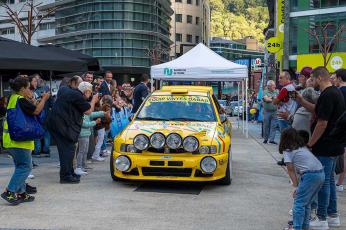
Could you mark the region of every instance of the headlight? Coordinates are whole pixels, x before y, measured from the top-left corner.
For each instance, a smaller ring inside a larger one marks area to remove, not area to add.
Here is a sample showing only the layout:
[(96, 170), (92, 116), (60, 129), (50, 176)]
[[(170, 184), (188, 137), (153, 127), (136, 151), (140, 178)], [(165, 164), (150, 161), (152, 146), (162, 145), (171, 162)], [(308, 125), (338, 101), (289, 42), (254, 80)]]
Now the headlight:
[(134, 147), (141, 151), (147, 149), (149, 145), (149, 138), (146, 136), (142, 134), (137, 135), (134, 139)]
[(210, 152), (210, 150), (208, 146), (201, 146), (199, 149), (199, 153), (204, 154), (209, 154)]
[(137, 152), (137, 150), (134, 145), (127, 145), (126, 150), (126, 152), (135, 153)]
[(203, 158), (200, 165), (202, 170), (203, 170), (204, 173), (208, 173), (208, 174), (212, 173), (216, 170), (217, 166), (217, 164), (216, 160), (212, 157), (207, 157)]
[(122, 155), (117, 158), (116, 157), (115, 164), (116, 169), (122, 172), (123, 172), (127, 171), (130, 168), (131, 164), (130, 159), (127, 157)]
[(153, 147), (157, 149), (162, 149), (164, 147), (165, 143), (165, 136), (161, 133), (154, 133), (150, 138), (150, 142)]
[(173, 134), (169, 134), (166, 141), (168, 147), (172, 149), (177, 149), (181, 146), (182, 142), (182, 138), (180, 137), (181, 136), (175, 133), (171, 133)]
[(188, 152), (195, 152), (198, 148), (199, 144), (197, 138), (190, 136), (189, 136), (184, 139), (183, 144), (184, 149)]

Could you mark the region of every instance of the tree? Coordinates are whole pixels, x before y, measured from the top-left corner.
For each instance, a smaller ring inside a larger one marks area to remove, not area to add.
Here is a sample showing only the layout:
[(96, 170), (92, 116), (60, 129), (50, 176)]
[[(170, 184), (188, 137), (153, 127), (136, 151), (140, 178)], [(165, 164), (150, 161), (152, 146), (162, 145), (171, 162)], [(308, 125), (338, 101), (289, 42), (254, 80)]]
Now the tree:
[(319, 51), (322, 55), (324, 63), (324, 67), (326, 67), (331, 59), (332, 55), (336, 50), (337, 45), (341, 42), (339, 41), (345, 41), (345, 38), (341, 36), (346, 30), (345, 26), (343, 25), (338, 26), (338, 27), (334, 24), (329, 22), (323, 25), (316, 25), (312, 28), (306, 30), (307, 32), (313, 40), (317, 43)]
[(5, 9), (7, 15), (1, 17), (5, 18), (10, 20), (11, 24), (14, 24), (17, 28), (21, 37), (22, 41), (28, 44), (31, 44), (33, 35), (38, 31), (39, 27), (52, 13), (56, 11), (57, 7), (50, 8), (46, 10), (41, 10), (37, 9), (43, 4), (39, 3), (35, 4), (33, 0), (27, 0), (19, 10), (17, 11), (11, 7), (4, 1), (0, 3), (0, 7)]

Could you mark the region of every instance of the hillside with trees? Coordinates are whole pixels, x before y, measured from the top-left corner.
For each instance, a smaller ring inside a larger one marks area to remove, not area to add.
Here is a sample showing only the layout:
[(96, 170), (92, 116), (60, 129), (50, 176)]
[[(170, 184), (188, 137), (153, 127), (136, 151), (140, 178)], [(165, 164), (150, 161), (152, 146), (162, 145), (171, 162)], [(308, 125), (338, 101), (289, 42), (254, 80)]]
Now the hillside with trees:
[(266, 0), (210, 0), (211, 12), (211, 35), (213, 36), (222, 37), (233, 40), (236, 39), (240, 39), (247, 36), (252, 36), (257, 39), (263, 44), (264, 40), (263, 30), (268, 26), (269, 17), (268, 10), (266, 6)]

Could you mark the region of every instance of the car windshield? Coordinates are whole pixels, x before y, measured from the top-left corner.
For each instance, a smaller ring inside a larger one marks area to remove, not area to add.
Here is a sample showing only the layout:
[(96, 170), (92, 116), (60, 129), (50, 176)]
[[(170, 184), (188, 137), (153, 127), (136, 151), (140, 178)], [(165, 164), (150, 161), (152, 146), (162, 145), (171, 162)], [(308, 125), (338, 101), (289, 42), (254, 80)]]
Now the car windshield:
[(212, 122), (217, 121), (210, 99), (206, 96), (180, 95), (167, 95), (165, 96), (153, 96), (149, 97), (135, 119), (140, 120), (153, 120), (176, 121), (193, 121)]

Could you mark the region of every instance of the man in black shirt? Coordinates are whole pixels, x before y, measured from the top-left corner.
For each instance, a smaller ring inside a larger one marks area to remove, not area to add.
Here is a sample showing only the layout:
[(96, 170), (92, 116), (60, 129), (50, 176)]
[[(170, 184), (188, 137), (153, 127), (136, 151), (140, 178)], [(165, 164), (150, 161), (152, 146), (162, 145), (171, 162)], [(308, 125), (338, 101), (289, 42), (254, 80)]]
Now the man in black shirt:
[(80, 91), (76, 88), (83, 80), (79, 77), (73, 77), (70, 81), (68, 86), (64, 86), (60, 88), (57, 97), (57, 99), (47, 120), (47, 127), (55, 140), (58, 149), (60, 162), (60, 183), (79, 183), (79, 178), (74, 174), (73, 163), (73, 159), (75, 155), (76, 146), (81, 129), (84, 114), (90, 114), (94, 109), (95, 104), (98, 100), (98, 95), (95, 94), (90, 104)]
[(133, 98), (134, 102), (132, 113), (136, 113), (142, 103), (148, 95), (149, 94), (149, 90), (147, 86), (147, 85), (149, 81), (149, 77), (147, 74), (143, 74), (141, 79), (141, 83), (135, 87), (134, 92)]
[(316, 120), (312, 126), (313, 132), (308, 144), (314, 154), (320, 161), (324, 167), (325, 177), (325, 181), (318, 195), (318, 203), (317, 216), (318, 218), (310, 223), (310, 228), (328, 229), (328, 226), (340, 226), (340, 221), (339, 216), (337, 213), (337, 203), (335, 182), (334, 173), (336, 161), (336, 157), (343, 154), (344, 150), (342, 145), (329, 136), (334, 127), (335, 127), (337, 119), (342, 115), (345, 110), (345, 104), (343, 96), (339, 89), (331, 84), (329, 71), (324, 67), (318, 67), (313, 70), (311, 75), (315, 89), (319, 89), (321, 93), (316, 105), (310, 103), (303, 99), (301, 95), (296, 96), (299, 103), (316, 116)]
[[(345, 103), (345, 107), (346, 105), (346, 69), (340, 69), (338, 70), (337, 70), (335, 74), (336, 74), (337, 82), (336, 80), (337, 85), (342, 93), (344, 97)], [(339, 192), (343, 191), (344, 189), (343, 185), (345, 176), (346, 176), (346, 170), (344, 170), (344, 172), (339, 175), (339, 178), (337, 184), (336, 182), (336, 187)], [(344, 169), (346, 169), (346, 146), (343, 147), (345, 147), (344, 156), (343, 155), (344, 161)]]

